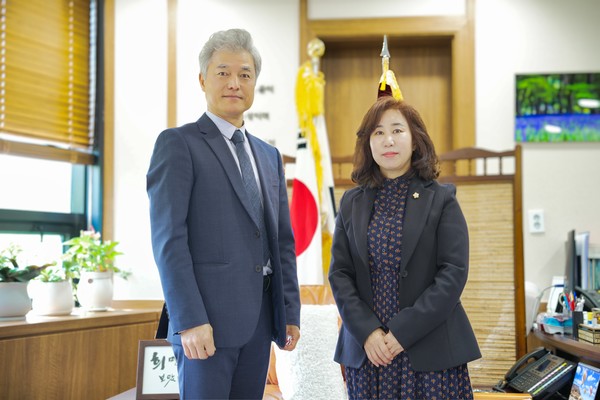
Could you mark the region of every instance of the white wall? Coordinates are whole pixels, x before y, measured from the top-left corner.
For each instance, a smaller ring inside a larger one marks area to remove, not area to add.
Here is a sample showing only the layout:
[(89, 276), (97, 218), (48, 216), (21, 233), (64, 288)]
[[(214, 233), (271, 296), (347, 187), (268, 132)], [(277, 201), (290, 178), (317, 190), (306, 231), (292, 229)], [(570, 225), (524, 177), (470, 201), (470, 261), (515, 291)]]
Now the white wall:
[(371, 0), (367, 2), (363, 0), (308, 0), (308, 16), (309, 20), (328, 19), (378, 18), (385, 17), (406, 17), (429, 16), (449, 16), (464, 15), (466, 8), (466, 0)]
[(257, 82), (257, 89), (253, 105), (246, 115), (246, 123), (250, 132), (278, 147), (284, 154), (294, 154), (297, 123), (295, 109), (295, 74), (299, 65), (298, 54), (299, 33), (298, 0), (254, 0), (250, 2), (246, 0), (205, 0), (201, 2), (194, 0), (178, 0), (178, 86), (178, 124), (197, 120), (206, 107), (205, 99), (198, 80), (198, 55), (204, 43), (212, 32), (232, 28), (243, 28), (250, 32), (262, 59), (262, 69)]
[[(576, 72), (600, 72), (600, 52), (598, 48), (600, 4), (597, 0), (572, 0), (567, 2), (560, 0), (486, 0), (476, 2), (476, 124), (477, 146), (503, 151), (514, 147), (515, 75), (526, 73)], [(565, 262), (564, 244), (569, 230), (590, 231), (592, 242), (600, 243), (600, 174), (600, 143), (523, 143), (523, 190), (525, 278), (543, 288), (549, 286), (553, 275), (563, 275)], [(546, 233), (530, 234), (527, 223), (527, 212), (532, 209), (544, 209)]]
[[(157, 270), (151, 250), (148, 197), (146, 193), (145, 178), (156, 136), (167, 127), (167, 0), (115, 0), (115, 200), (114, 239), (120, 242), (119, 247), (125, 254), (119, 258), (119, 265), (129, 269), (133, 272), (128, 280), (117, 279), (115, 285), (115, 299), (155, 299), (163, 297)], [(257, 92), (253, 106), (247, 113), (247, 127), (251, 133), (274, 144), (287, 154), (294, 154), (297, 129), (294, 92), (296, 74), (299, 64), (299, 5), (298, 0), (202, 0), (178, 0), (177, 47), (177, 125), (197, 120), (205, 110), (206, 104), (198, 79), (198, 54), (209, 35), (215, 31), (232, 28), (243, 28), (252, 33), (255, 44), (261, 54), (263, 64), (257, 86), (267, 88), (263, 93)], [(248, 113), (253, 113), (258, 118), (248, 119)]]
[[(116, 0), (115, 114), (115, 240), (120, 241), (124, 254), (120, 263), (135, 272), (128, 282), (118, 282), (114, 297), (126, 299), (153, 299), (163, 298), (150, 246), (147, 197), (145, 190), (145, 175), (155, 138), (166, 126), (166, 1)], [(600, 59), (596, 38), (600, 36), (600, 25), (594, 19), (600, 12), (600, 3), (596, 0), (486, 0), (476, 2), (476, 133), (478, 146), (496, 150), (514, 149), (514, 77), (516, 73), (540, 72), (600, 71)], [(178, 47), (178, 124), (196, 120), (204, 110), (205, 104), (198, 82), (197, 54), (210, 32), (231, 27), (244, 27), (252, 33), (263, 58), (263, 70), (257, 84), (273, 88), (275, 92), (258, 95), (250, 112), (270, 112), (270, 121), (248, 120), (250, 131), (272, 142), (286, 154), (294, 154), (296, 125), (294, 90), (298, 60), (298, 0), (204, 0), (201, 7), (193, 0), (179, 0)], [(549, 284), (552, 275), (562, 274), (564, 259), (563, 243), (569, 229), (590, 230), (592, 242), (600, 243), (600, 207), (596, 206), (599, 197), (600, 144), (523, 144), (523, 210), (543, 208), (546, 216), (546, 233), (531, 235), (524, 224), (526, 278), (543, 288)], [(312, 19), (420, 15), (455, 15), (464, 12), (465, 0), (377, 0), (366, 2), (359, 0), (309, 0), (309, 15)]]
[(132, 274), (126, 282), (121, 279), (115, 279), (115, 298), (149, 299), (162, 297), (158, 273), (151, 253), (148, 202), (145, 187), (145, 176), (155, 139), (166, 124), (167, 96), (166, 78), (167, 74), (167, 36), (166, 1), (122, 0), (115, 2), (115, 91), (114, 106), (115, 110), (114, 185), (114, 240), (120, 241), (119, 248), (124, 254), (118, 258), (118, 266), (131, 270)]

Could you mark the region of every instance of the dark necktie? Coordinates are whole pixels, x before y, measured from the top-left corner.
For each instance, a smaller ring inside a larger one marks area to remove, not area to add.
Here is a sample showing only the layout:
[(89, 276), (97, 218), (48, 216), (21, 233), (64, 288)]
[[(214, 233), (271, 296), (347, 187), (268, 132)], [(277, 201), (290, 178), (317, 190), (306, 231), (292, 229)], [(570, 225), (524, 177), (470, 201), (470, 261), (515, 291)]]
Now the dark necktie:
[(263, 245), (263, 252), (265, 265), (269, 258), (269, 249), (264, 218), (264, 214), (258, 187), (249, 156), (244, 147), (244, 135), (240, 130), (236, 130), (233, 135), (232, 141), (235, 145), (243, 182), (250, 201), (252, 210), (254, 214), (253, 218), (259, 227)]

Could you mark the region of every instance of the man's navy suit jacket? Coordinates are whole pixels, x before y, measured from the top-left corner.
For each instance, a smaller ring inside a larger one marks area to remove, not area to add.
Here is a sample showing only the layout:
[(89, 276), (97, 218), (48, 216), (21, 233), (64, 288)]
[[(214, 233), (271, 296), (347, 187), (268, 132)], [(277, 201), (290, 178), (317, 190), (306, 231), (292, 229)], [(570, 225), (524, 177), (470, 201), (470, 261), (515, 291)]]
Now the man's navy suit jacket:
[[(198, 121), (164, 131), (158, 136), (147, 175), (147, 189), (149, 197), (153, 252), (158, 268), (170, 319), (168, 341), (181, 344), (178, 332), (207, 323), (212, 325), (216, 347), (238, 347), (248, 342), (257, 326), (263, 294), (263, 261), (262, 242), (258, 228), (251, 216), (250, 202), (244, 188), (239, 168), (223, 136), (211, 119), (205, 113)], [(273, 315), (272, 339), (280, 346), (285, 346), (287, 324), (300, 326), (300, 305), (294, 243), (290, 220), (286, 186), (281, 155), (278, 150), (248, 133), (247, 135), (257, 166), (264, 201), (265, 221), (271, 254)]]

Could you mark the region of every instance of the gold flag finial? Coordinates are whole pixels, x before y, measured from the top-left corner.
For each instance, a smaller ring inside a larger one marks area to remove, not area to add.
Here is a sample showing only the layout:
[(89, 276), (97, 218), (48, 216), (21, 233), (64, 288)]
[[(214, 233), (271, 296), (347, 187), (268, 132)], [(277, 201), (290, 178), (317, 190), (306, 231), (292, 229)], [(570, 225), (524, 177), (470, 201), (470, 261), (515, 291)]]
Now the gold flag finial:
[(388, 48), (387, 35), (384, 35), (382, 50), (380, 56), (384, 58), (390, 58), (390, 54)]
[(381, 53), (382, 61), (382, 74), (378, 91), (378, 97), (387, 96), (392, 96), (398, 100), (403, 100), (403, 97), (393, 71), (389, 69), (389, 62), (390, 56), (387, 39), (387, 35), (384, 35), (383, 44)]
[(325, 51), (325, 47), (324, 42), (317, 38), (310, 40), (307, 46), (307, 51), (309, 56), (311, 60), (311, 64), (313, 68), (313, 71), (316, 75), (319, 71), (320, 67), (320, 59), (323, 55)]

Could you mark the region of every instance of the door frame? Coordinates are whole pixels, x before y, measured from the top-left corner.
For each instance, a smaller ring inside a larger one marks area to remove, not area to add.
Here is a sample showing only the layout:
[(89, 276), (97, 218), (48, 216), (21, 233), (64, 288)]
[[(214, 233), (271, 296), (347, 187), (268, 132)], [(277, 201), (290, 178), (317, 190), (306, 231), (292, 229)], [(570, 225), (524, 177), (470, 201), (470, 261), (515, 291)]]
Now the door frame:
[(326, 42), (330, 40), (348, 40), (381, 37), (386, 34), (390, 37), (446, 38), (450, 39), (451, 47), (451, 109), (452, 143), (453, 149), (475, 146), (475, 88), (474, 43), (474, 0), (466, 0), (465, 15), (457, 16), (408, 17), (353, 19), (330, 19), (308, 20), (308, 0), (300, 0), (300, 60), (305, 60), (307, 56), (306, 51), (309, 41), (316, 37)]

